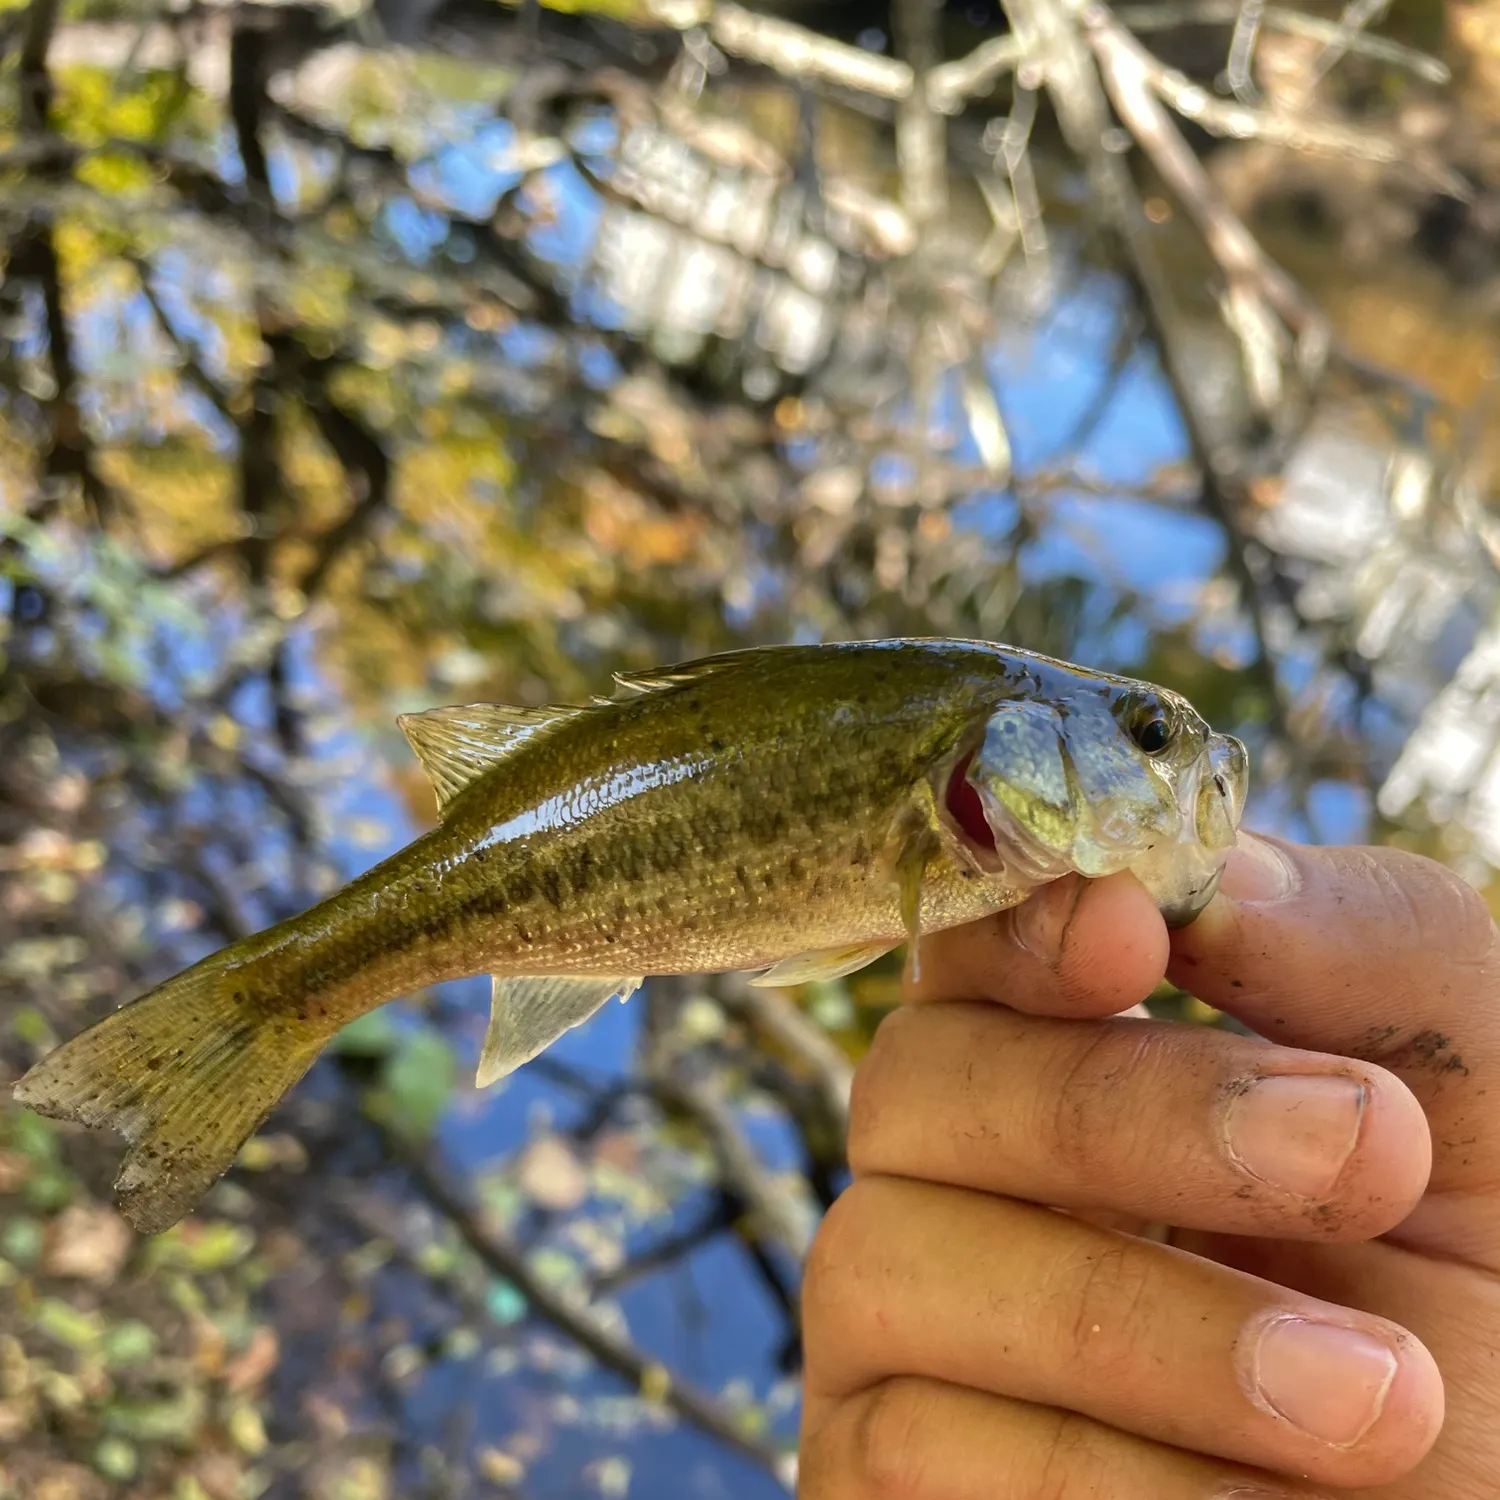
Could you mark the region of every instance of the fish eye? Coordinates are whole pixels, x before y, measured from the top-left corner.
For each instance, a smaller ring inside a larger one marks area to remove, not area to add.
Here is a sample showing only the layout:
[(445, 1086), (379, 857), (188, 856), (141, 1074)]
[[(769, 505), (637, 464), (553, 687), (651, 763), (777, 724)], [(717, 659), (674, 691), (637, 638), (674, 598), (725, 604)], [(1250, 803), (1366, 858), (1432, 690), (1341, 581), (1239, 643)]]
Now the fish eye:
[(1141, 723), (1133, 728), (1132, 737), (1139, 748), (1146, 754), (1156, 754), (1167, 748), (1171, 740), (1171, 727), (1164, 718), (1155, 717)]
[(1174, 724), (1158, 703), (1148, 703), (1140, 706), (1138, 712), (1132, 715), (1128, 727), (1128, 732), (1136, 745), (1144, 754), (1153, 755), (1161, 753), (1171, 745), (1174, 737)]

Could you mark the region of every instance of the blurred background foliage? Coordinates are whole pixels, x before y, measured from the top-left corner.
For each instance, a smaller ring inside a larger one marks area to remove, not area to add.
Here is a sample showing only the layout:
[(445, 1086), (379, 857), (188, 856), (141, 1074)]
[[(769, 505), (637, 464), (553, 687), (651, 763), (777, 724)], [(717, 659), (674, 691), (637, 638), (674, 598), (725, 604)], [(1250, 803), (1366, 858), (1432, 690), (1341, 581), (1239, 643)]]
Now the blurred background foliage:
[[(609, 675), (739, 644), (922, 633), (996, 638), (1169, 682), (1253, 746), (1256, 824), (1314, 840), (1396, 839), (1449, 860), (1486, 889), (1500, 857), (1500, 639), (1495, 498), (1500, 425), (1500, 27), (1485, 0), (1286, 8), (1253, 0), (1142, 3), (784, 0), (774, 12), (707, 0), (27, 0), (0, 5), (0, 1079), (182, 963), (300, 907), (414, 835), (434, 809), (393, 717), (437, 702), (578, 700)], [(141, 1243), (108, 1205), (117, 1145), (0, 1106), (0, 1496), (37, 1500), (464, 1497), (773, 1497), (794, 1478), (797, 1263), (840, 1178), (849, 1070), (896, 994), (895, 966), (796, 993), (750, 992), (728, 980), (654, 983), (482, 1098), (469, 1085), (488, 998), (483, 981), (445, 986), (352, 1026), (187, 1224)]]

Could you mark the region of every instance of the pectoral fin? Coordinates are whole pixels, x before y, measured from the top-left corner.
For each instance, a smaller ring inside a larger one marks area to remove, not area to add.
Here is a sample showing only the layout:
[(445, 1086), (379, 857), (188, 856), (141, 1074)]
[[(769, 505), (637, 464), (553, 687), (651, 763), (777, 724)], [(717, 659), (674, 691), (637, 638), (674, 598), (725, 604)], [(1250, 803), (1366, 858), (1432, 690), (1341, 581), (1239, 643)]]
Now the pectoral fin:
[(842, 977), (866, 966), (890, 951), (894, 945), (882, 940), (871, 944), (851, 945), (814, 951), (790, 957), (748, 980), (753, 987), (787, 987)]
[(930, 852), (929, 845), (925, 842), (911, 849), (903, 859), (899, 869), (900, 887), (900, 912), (907, 937), (912, 980), (920, 977), (919, 947), (921, 932), (921, 915), (922, 887)]
[(491, 1014), (476, 1075), (476, 1086), (484, 1088), (505, 1076), (538, 1055), (567, 1030), (584, 1023), (616, 993), (624, 1000), (642, 984), (641, 977), (564, 977), (506, 978), (494, 977)]

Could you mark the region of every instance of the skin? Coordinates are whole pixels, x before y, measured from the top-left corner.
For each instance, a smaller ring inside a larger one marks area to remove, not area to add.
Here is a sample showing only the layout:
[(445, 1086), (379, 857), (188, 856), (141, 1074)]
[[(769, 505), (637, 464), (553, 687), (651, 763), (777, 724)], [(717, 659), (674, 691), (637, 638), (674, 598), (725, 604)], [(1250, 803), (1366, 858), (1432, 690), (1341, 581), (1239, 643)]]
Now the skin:
[[(1440, 865), (1390, 849), (1309, 849), (1242, 836), (1217, 897), (1194, 925), (1170, 935), (1132, 877), (1060, 882), (1018, 908), (924, 940), (922, 972), (856, 1075), (849, 1147), (855, 1178), (817, 1235), (805, 1281), (806, 1379), (800, 1500), (1299, 1500), (1352, 1492), (1388, 1500), (1494, 1500), (1500, 1455), (1500, 942), (1482, 899)], [(1257, 1037), (1116, 1017), (1166, 975), (1242, 1021)]]

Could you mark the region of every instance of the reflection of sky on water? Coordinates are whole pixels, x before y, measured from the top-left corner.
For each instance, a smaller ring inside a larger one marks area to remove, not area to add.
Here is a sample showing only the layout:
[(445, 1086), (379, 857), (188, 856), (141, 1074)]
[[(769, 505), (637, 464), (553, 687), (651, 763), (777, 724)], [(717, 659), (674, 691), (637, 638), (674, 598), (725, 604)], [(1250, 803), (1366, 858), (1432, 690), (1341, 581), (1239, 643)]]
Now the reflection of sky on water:
[[(1148, 622), (1105, 620), (1119, 590), (1149, 594), (1153, 624), (1174, 624), (1192, 616), (1194, 587), (1222, 563), (1223, 539), (1210, 521), (1127, 498), (1063, 494), (1023, 554), (1023, 574), (1031, 580), (1074, 574), (1097, 585), (1099, 627), (1089, 640), (1098, 666), (1129, 666), (1148, 645)], [(711, 1391), (743, 1379), (764, 1399), (774, 1386), (783, 1323), (734, 1239), (726, 1235), (674, 1267), (631, 1286), (619, 1299), (638, 1344)], [(1108, 359), (1118, 331), (1118, 298), (1106, 280), (1086, 276), (1038, 328), (992, 352), (989, 364), (1020, 472), (1052, 464), (1109, 376)], [(380, 774), (386, 753), (406, 753), (344, 722), (316, 744), (318, 759), (364, 766), (332, 789), (333, 858), (343, 876), (354, 876), (418, 832)], [(670, 1436), (597, 1433), (587, 1441), (591, 1454), (627, 1453), (635, 1466), (632, 1496), (759, 1499), (781, 1493), (773, 1481), (683, 1425)], [(1168, 392), (1150, 359), (1138, 356), (1121, 375), (1110, 406), (1078, 458), (1085, 472), (1134, 483), (1183, 455), (1183, 438)], [(441, 1130), (441, 1146), (455, 1164), (472, 1172), (515, 1151), (543, 1115), (562, 1130), (581, 1118), (582, 1105), (534, 1070), (524, 1070), (472, 1108), (451, 1111)], [(108, 383), (108, 407), (88, 414), (106, 430), (160, 430), (117, 372), (161, 349), (151, 310), (138, 289), (90, 304), (78, 321), (76, 359)], [(520, 1427), (544, 1377), (480, 1379), (473, 1364), (437, 1364), (406, 1400), (409, 1421), (441, 1427), (455, 1403), (475, 1401), (480, 1440), (498, 1442)], [(509, 127), (488, 125), (471, 140), (441, 148), (415, 173), (421, 192), (471, 215), (484, 215), (517, 177), (508, 167)], [(162, 253), (155, 287), (172, 322), (212, 372), (224, 368), (222, 336), (197, 308), (236, 295), (231, 278), (185, 248)], [(599, 228), (600, 201), (573, 167), (546, 173), (552, 213), (530, 236), (530, 247), (577, 284)], [(641, 1006), (612, 1004), (555, 1045), (552, 1056), (594, 1079), (616, 1079), (629, 1067)], [(414, 264), (433, 258), (447, 236), (443, 217), (409, 198), (395, 198), (380, 223), (396, 249)], [(206, 673), (222, 658), (233, 623), (221, 617), (200, 632), (169, 632), (173, 671)], [(973, 530), (977, 546), (1014, 526), (1017, 511), (1012, 497), (976, 495), (954, 508), (955, 523)], [(327, 706), (334, 690), (318, 671), (316, 642), (307, 626), (293, 630), (293, 689), (303, 700)], [(521, 366), (553, 357), (556, 342), (542, 330), (519, 323), (498, 342), (504, 358)], [(533, 1470), (537, 1493), (573, 1493), (581, 1454), (567, 1447), (540, 1459)], [(782, 1123), (756, 1115), (745, 1125), (774, 1168), (792, 1164), (795, 1141)], [(472, 1069), (489, 987), (481, 977), (446, 987), (472, 1021), (464, 1070)], [(184, 386), (174, 415), (227, 444), (228, 425), (201, 397)], [(1336, 837), (1362, 815), (1346, 789), (1319, 788), (1313, 802)], [(697, 1220), (703, 1205), (690, 1193), (674, 1217), (642, 1232), (637, 1249)], [(232, 705), (244, 724), (265, 727), (271, 714), (262, 688), (246, 687)], [(588, 378), (603, 386), (619, 373), (613, 356), (600, 347), (589, 353)], [(273, 183), (279, 193), (295, 193), (300, 179), (278, 152), (273, 156)], [(586, 286), (574, 299), (605, 327), (619, 321)], [(389, 831), (376, 850), (340, 831), (374, 823)], [(596, 1374), (583, 1387), (599, 1396), (619, 1396), (620, 1382)]]

